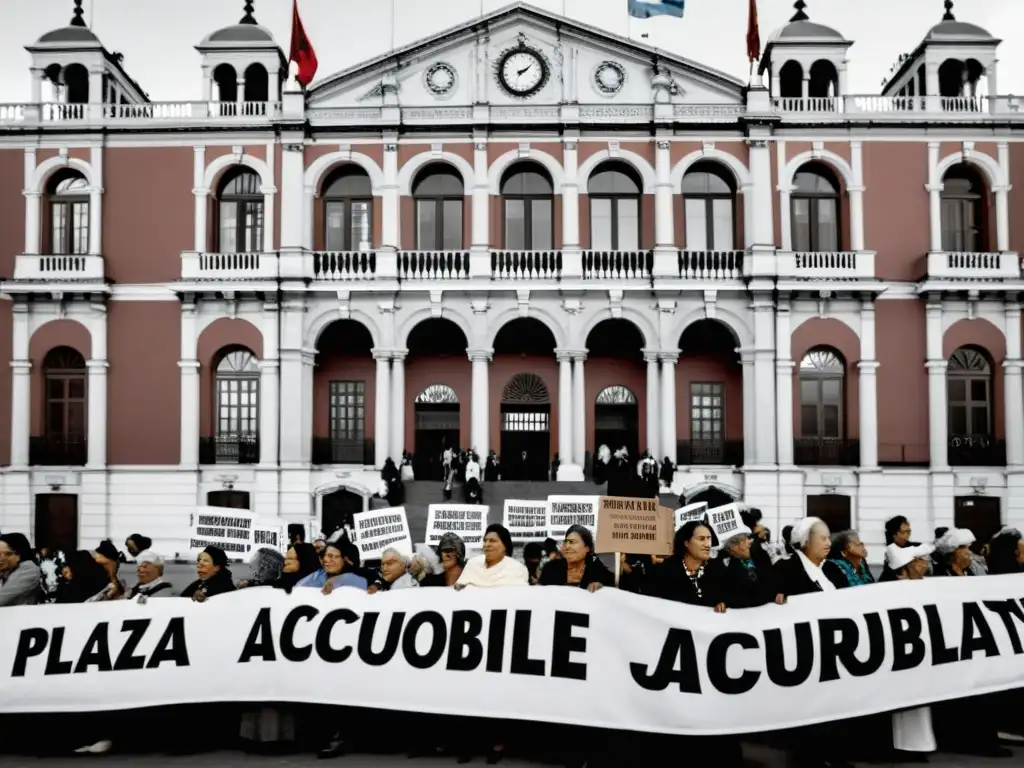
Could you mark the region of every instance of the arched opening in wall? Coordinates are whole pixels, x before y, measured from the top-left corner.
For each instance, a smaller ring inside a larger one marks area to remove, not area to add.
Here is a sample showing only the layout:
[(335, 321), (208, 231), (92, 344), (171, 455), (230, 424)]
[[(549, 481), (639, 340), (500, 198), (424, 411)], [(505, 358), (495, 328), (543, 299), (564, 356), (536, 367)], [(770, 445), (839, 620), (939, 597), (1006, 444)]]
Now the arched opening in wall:
[(512, 377), (503, 389), (501, 405), (502, 418), (501, 451), (502, 461), (505, 467), (505, 479), (512, 480), (545, 481), (549, 478), (551, 400), (546, 386), (540, 377), (532, 373), (519, 373)]
[(321, 516), (321, 529), (324, 537), (328, 538), (337, 531), (345, 527), (354, 528), (354, 515), (364, 511), (364, 497), (344, 488), (340, 488), (322, 497)]
[(690, 252), (713, 251), (730, 251), (734, 249), (736, 234), (736, 191), (733, 174), (723, 164), (712, 161), (699, 161), (688, 169), (682, 180), (681, 187), (683, 206), (686, 250)]
[(731, 329), (716, 320), (702, 319), (688, 326), (679, 338), (680, 358), (677, 368), (677, 412), (679, 441), (676, 463), (680, 465), (743, 465), (743, 382), (737, 349), (739, 345)]
[(954, 498), (954, 527), (970, 529), (975, 536), (976, 541), (972, 548), (975, 552), (979, 552), (1002, 528), (1001, 505), (999, 498), (977, 495), (970, 496), (958, 496)]
[(213, 386), (214, 419), (215, 429), (213, 438), (205, 438), (200, 445), (200, 464), (224, 463), (239, 464), (258, 464), (260, 457), (259, 432), (260, 404), (260, 376), (259, 361), (255, 354), (243, 347), (229, 347), (221, 352), (215, 360)]
[(251, 501), (249, 492), (233, 490), (208, 491), (207, 498), (207, 505), (213, 507), (247, 510), (251, 509)]
[(944, 103), (942, 108), (955, 111), (977, 110), (978, 106), (974, 99), (981, 94), (979, 86), (985, 74), (985, 67), (975, 59), (969, 59), (965, 61), (957, 59), (948, 59), (940, 65), (938, 75), (940, 96), (952, 100), (964, 100), (964, 103)]
[(840, 250), (840, 184), (833, 170), (823, 163), (811, 162), (802, 166), (794, 176), (794, 188), (791, 194), (791, 228), (793, 249), (797, 252), (834, 252)]
[(928, 95), (927, 90), (927, 81), (926, 70), (923, 64), (918, 68), (917, 77), (917, 94), (920, 96), (924, 96)]
[(734, 503), (737, 500), (732, 496), (724, 491), (714, 486), (711, 486), (703, 490), (686, 499), (686, 504), (707, 503), (708, 509), (712, 509)]
[(417, 479), (442, 480), (443, 476), (442, 455), (446, 449), (458, 450), (462, 446), (461, 433), (461, 405), (455, 386), (465, 386), (469, 379), (468, 342), (462, 330), (455, 322), (442, 318), (429, 318), (417, 324), (408, 335), (406, 345), (409, 351), (406, 366), (406, 383), (412, 392), (417, 392), (414, 402), (414, 474)]
[(430, 385), (417, 395), (414, 402), (415, 414), (415, 439), (414, 474), (417, 479), (444, 480), (443, 465), (443, 454), (448, 448), (457, 453), (460, 443), (460, 403), (455, 390), (446, 385)]
[(61, 103), (64, 99), (64, 90), (62, 74), (62, 67), (58, 64), (51, 64), (44, 69), (43, 91), (42, 96), (44, 102), (53, 103)]
[(60, 346), (49, 351), (43, 361), (43, 415), (44, 433), (42, 438), (32, 438), (30, 445), (30, 464), (44, 466), (83, 466), (87, 461), (87, 373), (85, 360), (80, 353), (70, 347)]
[(803, 97), (803, 68), (801, 64), (793, 59), (785, 63), (781, 68), (779, 72), (779, 93), (776, 97), (791, 99), (798, 99)]
[[(810, 98), (818, 98), (823, 99), (836, 97), (839, 93), (839, 77), (835, 65), (830, 61), (822, 59), (814, 62), (810, 69), (810, 77), (808, 85), (808, 94)], [(823, 105), (816, 105), (816, 109), (821, 109)]]
[(317, 343), (317, 364), (313, 371), (314, 396), (313, 413), (313, 463), (321, 465), (332, 464), (355, 464), (372, 466), (374, 462), (374, 441), (368, 436), (373, 434), (373, 408), (376, 389), (375, 362), (372, 357), (373, 340), (369, 330), (357, 321), (343, 318), (332, 323), (321, 333)]
[(225, 63), (219, 65), (214, 69), (213, 78), (217, 100), (222, 103), (228, 103), (235, 104), (238, 100), (238, 87), (237, 83), (238, 79), (236, 71), (233, 66)]
[(987, 252), (991, 250), (988, 236), (989, 230), (987, 218), (986, 185), (976, 167), (967, 163), (960, 163), (949, 168), (943, 177), (943, 188), (940, 193), (941, 203), (942, 247), (944, 251), (965, 253)]
[(845, 380), (846, 362), (838, 351), (828, 347), (817, 347), (812, 349), (801, 359), (799, 367), (799, 403), (800, 435), (794, 445), (794, 460), (797, 465), (812, 465), (848, 466), (859, 464), (858, 443), (846, 441)]
[(78, 514), (78, 495), (52, 493), (35, 495), (34, 541), (37, 547), (61, 551), (67, 554), (79, 549)]
[(639, 455), (639, 410), (636, 395), (625, 386), (617, 385), (602, 389), (595, 399), (594, 434), (594, 442), (595, 452), (602, 445), (608, 446), (613, 453), (621, 448), (626, 448), (631, 459), (636, 459)]
[(320, 192), (323, 203), (324, 249), (329, 252), (369, 251), (372, 247), (373, 221), (373, 201), (372, 184), (369, 176), (363, 168), (354, 164), (344, 164), (332, 170), (325, 179)]
[(244, 76), (245, 81), (243, 93), (244, 101), (253, 104), (264, 104), (270, 100), (268, 72), (262, 64), (254, 63), (246, 68)]
[(807, 516), (820, 518), (828, 527), (833, 534), (852, 529), (852, 505), (850, 496), (835, 494), (823, 494), (821, 495), (809, 495), (806, 502)]
[(644, 337), (634, 323), (624, 319), (608, 319), (597, 324), (589, 333), (585, 342), (589, 357), (585, 365), (586, 377), (597, 392), (594, 402), (593, 431), (589, 436), (587, 449), (593, 454), (604, 444), (613, 452), (625, 447), (634, 461), (638, 458), (642, 449), (649, 447), (640, 444), (640, 411), (636, 391), (645, 391), (646, 371), (643, 359)]
[(66, 104), (88, 104), (90, 95), (89, 90), (89, 73), (85, 66), (78, 64), (71, 64), (64, 67), (62, 74), (65, 88)]
[(463, 180), (455, 168), (446, 163), (430, 163), (418, 172), (412, 185), (412, 194), (415, 204), (416, 249), (423, 251), (460, 251), (463, 247), (463, 209), (465, 192)]
[(1005, 466), (1005, 442), (995, 439), (994, 422), (994, 393), (993, 366), (988, 354), (979, 348), (971, 346), (964, 346), (956, 350), (949, 358), (947, 368), (947, 389), (949, 442), (948, 459), (951, 466)]
[(228, 171), (223, 177), (218, 194), (218, 252), (223, 254), (258, 253), (264, 249), (264, 201), (261, 177), (254, 171), (242, 165)]
[(553, 183), (547, 171), (542, 165), (532, 162), (521, 162), (514, 164), (505, 171), (501, 183), (501, 190), (504, 218), (504, 248), (511, 250), (548, 250), (554, 247), (554, 190)]
[(89, 184), (82, 174), (72, 169), (63, 169), (54, 173), (49, 179), (46, 185), (49, 222), (49, 253), (56, 255), (80, 255), (89, 253), (90, 199)]
[[(641, 201), (643, 182), (639, 172), (626, 162), (612, 160), (601, 163), (590, 176), (587, 187), (590, 209), (591, 251), (639, 251), (641, 235)], [(592, 265), (586, 267), (608, 269), (603, 265)]]

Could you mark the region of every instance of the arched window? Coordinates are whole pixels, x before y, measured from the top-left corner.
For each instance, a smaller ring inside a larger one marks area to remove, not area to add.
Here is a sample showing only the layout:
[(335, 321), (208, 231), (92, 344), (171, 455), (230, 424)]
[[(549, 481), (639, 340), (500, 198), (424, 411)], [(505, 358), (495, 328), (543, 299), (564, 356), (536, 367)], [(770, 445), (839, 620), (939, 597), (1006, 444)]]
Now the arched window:
[(955, 252), (978, 252), (987, 250), (987, 243), (983, 199), (984, 185), (975, 168), (965, 163), (950, 168), (944, 176), (941, 200), (942, 247), (944, 251)]
[(89, 250), (89, 184), (82, 175), (74, 171), (62, 171), (55, 174), (51, 179), (48, 186), (51, 244), (51, 254), (87, 254)]
[(553, 212), (554, 198), (553, 185), (546, 171), (540, 166), (532, 164), (519, 164), (508, 170), (501, 183), (501, 193), (503, 200), (505, 228), (505, 248), (513, 250), (546, 250), (553, 248), (554, 236), (554, 217)]
[(345, 165), (333, 172), (324, 184), (322, 196), (324, 201), (325, 248), (329, 251), (366, 251), (371, 249), (372, 227), (372, 185), (369, 177), (363, 169), (354, 165)]
[(591, 248), (595, 250), (609, 250), (630, 251), (639, 249), (640, 235), (640, 198), (642, 191), (642, 182), (635, 170), (626, 164), (619, 162), (610, 162), (602, 165), (591, 175), (588, 185), (590, 201), (591, 235)]
[(228, 175), (221, 187), (219, 198), (219, 253), (247, 253), (263, 251), (264, 211), (264, 202), (261, 179), (258, 174), (247, 168), (241, 168)]
[(452, 167), (444, 164), (435, 164), (424, 169), (416, 178), (412, 191), (415, 202), (416, 234), (417, 250), (460, 251), (463, 246), (463, 218), (464, 188), (462, 179)]
[(954, 352), (948, 361), (947, 374), (948, 430), (951, 437), (979, 437), (992, 435), (992, 368), (987, 356), (979, 350), (969, 347), (962, 347)]
[(792, 234), (793, 249), (798, 252), (832, 252), (840, 250), (839, 203), (839, 183), (830, 169), (821, 164), (813, 163), (804, 166), (795, 174), (794, 189), (791, 196)]
[(86, 365), (83, 356), (74, 349), (67, 347), (56, 347), (48, 353), (43, 362), (44, 392), (44, 431), (47, 446), (46, 457), (41, 463), (76, 465), (85, 464), (85, 442), (87, 431)]
[(727, 251), (734, 249), (735, 214), (735, 191), (731, 176), (720, 164), (711, 162), (698, 162), (688, 170), (683, 178), (681, 188), (684, 209), (686, 249), (690, 251)]
[(830, 439), (844, 438), (844, 360), (834, 351), (825, 347), (810, 350), (801, 360), (799, 372), (801, 436), (805, 438)]
[(237, 87), (238, 78), (235, 70), (230, 64), (222, 63), (215, 68), (213, 74), (213, 80), (217, 87), (216, 91), (218, 102), (232, 104), (237, 102)]
[(235, 349), (224, 354), (218, 363), (215, 371), (216, 415), (216, 461), (231, 463), (252, 463), (258, 459), (259, 409), (259, 379), (260, 373), (256, 356), (246, 349)]

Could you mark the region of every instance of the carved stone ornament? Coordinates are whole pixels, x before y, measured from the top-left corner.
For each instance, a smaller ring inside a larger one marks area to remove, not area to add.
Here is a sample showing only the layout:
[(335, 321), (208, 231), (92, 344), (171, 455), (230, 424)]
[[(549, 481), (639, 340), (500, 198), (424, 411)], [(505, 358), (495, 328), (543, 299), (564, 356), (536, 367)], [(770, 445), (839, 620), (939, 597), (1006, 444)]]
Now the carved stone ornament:
[(455, 68), (446, 62), (437, 62), (426, 69), (424, 75), (424, 82), (427, 89), (436, 96), (441, 97), (448, 96), (455, 90), (457, 83), (457, 74)]
[(667, 140), (659, 140), (656, 144), (657, 149), (662, 150), (667, 150), (671, 148), (671, 143)]
[(384, 145), (384, 152), (397, 152), (398, 148), (398, 145), (394, 143), (389, 143)]
[(617, 62), (611, 61), (603, 61), (594, 69), (594, 85), (599, 93), (607, 96), (619, 93), (625, 85), (627, 77), (625, 68)]

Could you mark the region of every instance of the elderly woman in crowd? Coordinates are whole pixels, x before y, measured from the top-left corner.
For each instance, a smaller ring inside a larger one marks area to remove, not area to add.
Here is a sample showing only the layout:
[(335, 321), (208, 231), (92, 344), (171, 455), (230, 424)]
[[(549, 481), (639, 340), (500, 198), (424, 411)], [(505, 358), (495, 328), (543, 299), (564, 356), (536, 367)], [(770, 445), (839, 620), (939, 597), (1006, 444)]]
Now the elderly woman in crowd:
[[(723, 597), (728, 607), (735, 608), (757, 607), (773, 602), (781, 605), (785, 603), (785, 595), (778, 590), (770, 558), (753, 540), (753, 532), (742, 525), (732, 536), (723, 542), (718, 558), (722, 566), (721, 583)], [(756, 557), (754, 552), (755, 546), (760, 553)]]
[(791, 540), (795, 553), (791, 558), (778, 561), (774, 567), (777, 575), (779, 590), (787, 597), (818, 592), (834, 591), (836, 587), (828, 578), (822, 569), (831, 549), (831, 536), (828, 526), (818, 517), (808, 517), (801, 520), (794, 528), (791, 535)]
[(466, 562), (466, 550), (464, 542), (456, 533), (448, 532), (443, 535), (438, 546), (440, 556), (441, 572), (436, 574), (431, 573), (421, 578), (421, 586), (428, 587), (454, 587), (463, 573)]
[(935, 558), (934, 576), (969, 576), (974, 575), (972, 568), (973, 554), (970, 548), (977, 540), (970, 529), (953, 528), (947, 530), (935, 543)]
[(281, 573), (279, 578), (269, 585), (290, 592), (303, 579), (321, 569), (321, 563), (319, 555), (313, 544), (306, 543), (296, 543), (291, 545), (285, 554)]
[(455, 585), (457, 590), (470, 586), (477, 587), (490, 587), (528, 585), (529, 575), (525, 565), (512, 558), (513, 545), (509, 531), (502, 525), (495, 523), (487, 527), (483, 540), (483, 554), (469, 560)]
[(991, 541), (988, 548), (987, 561), (988, 574), (993, 575), (1015, 574), (1024, 572), (1024, 537), (1019, 530), (1007, 527), (998, 532)]
[(189, 598), (198, 602), (202, 602), (211, 597), (229, 592), (235, 591), (236, 587), (233, 582), (231, 572), (228, 568), (228, 561), (226, 553), (218, 547), (212, 545), (207, 547), (197, 556), (196, 565), (196, 570), (198, 578), (184, 589), (180, 597)]
[(593, 592), (605, 585), (611, 587), (615, 585), (614, 574), (595, 556), (593, 536), (589, 529), (581, 525), (572, 525), (567, 529), (562, 546), (563, 558), (552, 562), (541, 571), (539, 583), (544, 586), (574, 586)]
[(255, 552), (250, 559), (250, 567), (252, 571), (251, 579), (237, 581), (236, 588), (241, 589), (249, 587), (271, 586), (280, 579), (284, 566), (284, 556), (278, 550), (267, 547), (262, 547)]
[(348, 586), (367, 592), (369, 583), (366, 577), (357, 572), (360, 564), (359, 548), (343, 536), (339, 540), (326, 544), (321, 560), (322, 565), (320, 569), (299, 581), (296, 586), (318, 588), (325, 594), (330, 594), (334, 588)]
[(895, 544), (889, 544), (885, 552), (885, 569), (880, 577), (879, 582), (887, 582), (907, 580), (918, 580), (924, 578), (931, 568), (931, 556), (934, 551), (934, 546), (920, 544), (907, 547), (900, 547)]
[(26, 536), (19, 533), (0, 534), (0, 606), (34, 605), (43, 601), (40, 570), (32, 558), (32, 549)]
[(173, 597), (173, 588), (171, 584), (163, 579), (164, 567), (164, 561), (162, 557), (151, 550), (146, 550), (136, 554), (138, 583), (126, 591), (125, 598), (131, 600), (139, 597), (141, 602), (152, 597)]
[(656, 597), (682, 603), (712, 607), (718, 612), (725, 613), (726, 605), (722, 582), (722, 564), (712, 560), (712, 531), (703, 521), (689, 521), (676, 531), (674, 538), (673, 555), (652, 568), (649, 583), (644, 590)]
[(876, 583), (866, 562), (867, 550), (858, 533), (852, 530), (848, 530), (833, 535), (830, 554), (821, 567), (827, 578), (839, 589), (871, 584)]
[(381, 577), (368, 587), (368, 592), (373, 593), (419, 587), (420, 583), (409, 571), (412, 558), (403, 554), (394, 548), (386, 548), (381, 555)]

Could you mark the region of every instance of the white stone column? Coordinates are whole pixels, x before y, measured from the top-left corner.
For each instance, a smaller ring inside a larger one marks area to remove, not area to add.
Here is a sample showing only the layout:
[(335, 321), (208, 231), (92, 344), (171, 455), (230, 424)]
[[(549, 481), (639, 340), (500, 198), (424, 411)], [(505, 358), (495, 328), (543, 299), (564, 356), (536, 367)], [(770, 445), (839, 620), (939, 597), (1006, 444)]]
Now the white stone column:
[[(783, 177), (787, 163), (786, 148), (786, 141), (777, 141), (776, 146), (776, 159), (779, 175), (777, 187), (779, 194), (780, 249), (785, 252), (793, 251), (792, 234), (791, 207), (791, 193), (793, 188), (790, 179)], [(758, 175), (754, 176), (755, 194), (758, 187), (758, 181), (763, 174), (763, 169), (758, 167)], [(751, 144), (751, 153), (752, 175), (754, 172), (754, 148)], [(767, 182), (770, 189), (771, 181), (771, 174), (769, 165)], [(763, 220), (764, 216), (763, 212), (755, 215), (759, 221)], [(755, 198), (759, 204), (763, 200), (759, 195)]]
[(656, 142), (655, 165), (656, 178), (655, 197), (655, 241), (657, 249), (671, 249), (675, 247), (674, 228), (674, 199), (671, 181), (671, 156), (670, 151), (671, 143), (666, 139), (661, 139)]
[(90, 216), (89, 231), (89, 255), (102, 255), (102, 228), (103, 174), (103, 147), (93, 147), (90, 153), (90, 162), (92, 169), (92, 183), (89, 189), (90, 196), (89, 211)]
[[(282, 143), (281, 164), (281, 202), (279, 244), (282, 251), (298, 251), (312, 242), (312, 211), (314, 190), (305, 184), (305, 175), (304, 142), (301, 136), (283, 135), (281, 139)], [(295, 272), (289, 269), (286, 276), (293, 277)]]
[(470, 440), (471, 446), (478, 454), (483, 462), (490, 451), (489, 436), (490, 417), (489, 394), (489, 365), (493, 356), (493, 350), (472, 350), (467, 352), (471, 365), (472, 388), (471, 393), (471, 435)]
[(930, 461), (932, 470), (948, 470), (948, 433), (947, 370), (947, 361), (943, 354), (943, 311), (940, 299), (926, 305), (926, 367), (928, 372), (929, 406)]
[(925, 187), (929, 194), (930, 252), (942, 252), (941, 200), (941, 193), (943, 189), (942, 181), (938, 174), (940, 147), (940, 142), (929, 142), (928, 147), (928, 183)]
[(12, 369), (11, 430), (11, 467), (27, 467), (29, 463), (29, 453), (31, 422), (31, 362), (29, 358), (30, 318), (29, 305), (21, 300), (12, 304), (13, 314), (12, 358), (10, 365)]
[(279, 462), (281, 395), (279, 383), (280, 368), (279, 335), (280, 312), (277, 303), (264, 303), (261, 326), (263, 341), (263, 359), (259, 364), (260, 374), (259, 397), (259, 417), (260, 465), (267, 467), (277, 466)]
[(580, 231), (578, 169), (578, 143), (576, 139), (563, 141), (563, 159), (564, 177), (562, 187), (562, 250), (577, 250), (580, 246)]
[(37, 157), (35, 148), (26, 148), (24, 152), (24, 174), (23, 187), (26, 204), (24, 253), (34, 255), (40, 253), (41, 225), (41, 191), (32, 188), (35, 173), (37, 165)]
[(680, 352), (664, 352), (660, 354), (662, 375), (661, 390), (662, 459), (666, 455), (676, 464), (678, 456), (676, 413), (677, 396), (676, 391), (676, 366), (678, 362)]
[(87, 467), (91, 469), (103, 469), (107, 462), (108, 397), (107, 322), (106, 305), (94, 304), (91, 308), (95, 319), (90, 323), (91, 339), (91, 359), (87, 362), (88, 378), (87, 403)]
[(376, 364), (375, 401), (375, 468), (380, 469), (389, 455), (390, 418), (391, 402), (390, 389), (390, 359), (392, 354), (390, 350), (374, 349), (372, 351)]
[(776, 352), (775, 348), (774, 305), (771, 299), (757, 299), (754, 303), (753, 311), (754, 329), (754, 390), (756, 406), (753, 411), (755, 420), (756, 463), (760, 465), (775, 465), (776, 461), (777, 430), (775, 384), (776, 375), (775, 366)]
[(267, 144), (266, 162), (268, 169), (268, 175), (271, 181), (269, 186), (263, 185), (262, 189), (264, 200), (263, 233), (263, 241), (262, 252), (268, 253), (276, 251), (276, 238), (275, 227), (277, 219), (275, 201), (277, 191), (276, 184), (276, 142), (271, 142)]
[(311, 372), (313, 367), (306, 365), (303, 343), (304, 303), (300, 300), (285, 300), (280, 305), (280, 334), (279, 343), (280, 377), (279, 454), (281, 466), (301, 467), (304, 463), (304, 457), (310, 454), (312, 446), (312, 416), (307, 426), (306, 401), (312, 401), (314, 394)]
[(586, 397), (585, 368), (587, 357), (586, 351), (576, 351), (573, 355), (572, 397), (573, 401), (573, 463), (582, 468), (585, 462), (585, 457), (587, 441), (587, 417), (588, 401)]
[(203, 101), (209, 103), (213, 101), (213, 86), (212, 67), (208, 66), (202, 66), (202, 83)]
[(1004, 372), (1004, 410), (1007, 465), (1019, 468), (1024, 464), (1024, 386), (1022, 386), (1022, 371), (1021, 306), (1014, 298), (1005, 304), (1006, 358), (1003, 364)]
[(209, 189), (204, 187), (206, 163), (205, 156), (205, 146), (194, 146), (193, 186), (194, 204), (194, 241), (193, 250), (200, 253), (208, 251), (208, 225), (207, 218)]
[(382, 213), (382, 248), (401, 249), (400, 192), (398, 185), (398, 145), (394, 143), (384, 144), (383, 169), (383, 184), (381, 201)]
[[(245, 80), (243, 77), (236, 80), (236, 102), (240, 105), (244, 102)], [(241, 114), (241, 107), (239, 107), (239, 114)]]
[(787, 300), (780, 300), (776, 309), (776, 399), (777, 421), (777, 448), (778, 464), (783, 467), (791, 467), (794, 463), (794, 392), (793, 381), (795, 364), (791, 357), (792, 351), (792, 327), (790, 306)]
[(851, 141), (850, 146), (851, 157), (852, 183), (848, 188), (850, 212), (850, 246), (852, 251), (865, 251), (865, 228), (864, 219), (863, 196), (865, 189), (863, 182), (863, 165), (862, 142), (858, 141)]
[(31, 103), (37, 105), (41, 103), (43, 99), (42, 94), (42, 85), (46, 76), (44, 68), (36, 67), (30, 67), (31, 81)]
[(1000, 252), (1007, 252), (1011, 250), (1010, 239), (1009, 193), (1010, 187), (1008, 182), (1010, 171), (1009, 147), (1007, 142), (999, 142), (998, 147), (998, 157), (1000, 169), (1002, 176), (1002, 183), (994, 185), (996, 216), (996, 250)]
[(389, 455), (395, 462), (400, 467), (402, 455), (405, 449), (406, 419), (406, 392), (404, 362), (408, 354), (408, 349), (393, 350), (392, 357), (391, 386), (392, 401), (390, 451)]
[(864, 301), (861, 310), (861, 319), (859, 377), (859, 397), (860, 465), (862, 469), (872, 470), (878, 468), (878, 454), (877, 371), (879, 364), (876, 359), (876, 321), (875, 308), (872, 301)]
[(752, 465), (757, 463), (756, 446), (756, 393), (754, 375), (754, 363), (755, 357), (753, 349), (739, 349), (741, 368), (741, 373), (743, 420), (744, 465)]
[(478, 252), (483, 252), (489, 250), (490, 238), (489, 210), (490, 198), (488, 180), (488, 144), (484, 141), (477, 141), (474, 146), (474, 183), (472, 195), (471, 249)]
[[(663, 460), (664, 454), (658, 455), (663, 445), (660, 439), (659, 423), (660, 419), (659, 387), (659, 373), (658, 354), (656, 350), (643, 350), (644, 358), (647, 367), (646, 374), (646, 394), (645, 405), (647, 438), (645, 447), (659, 463)], [(674, 464), (674, 457), (670, 456)]]
[(570, 465), (574, 462), (572, 457), (573, 429), (572, 372), (572, 353), (565, 350), (556, 350), (556, 356), (559, 366), (558, 405), (559, 410), (558, 419), (558, 450), (560, 463)]
[(181, 375), (180, 434), (180, 465), (191, 469), (199, 465), (200, 382), (199, 372), (200, 364), (196, 358), (198, 335), (198, 313), (196, 304), (190, 299), (184, 299), (181, 308), (181, 345), (179, 365)]

